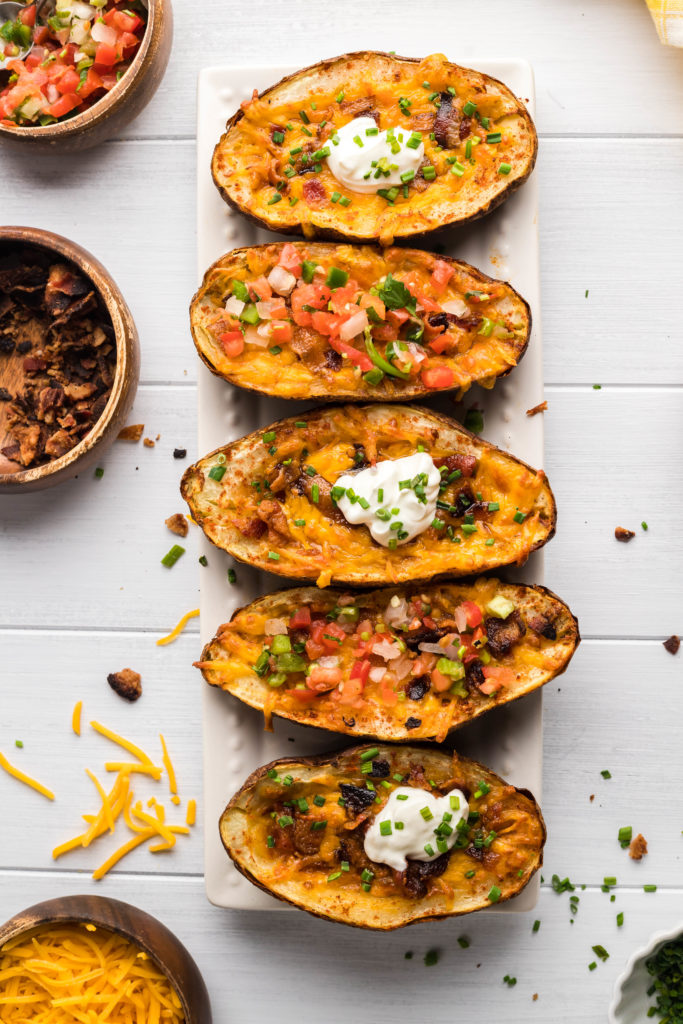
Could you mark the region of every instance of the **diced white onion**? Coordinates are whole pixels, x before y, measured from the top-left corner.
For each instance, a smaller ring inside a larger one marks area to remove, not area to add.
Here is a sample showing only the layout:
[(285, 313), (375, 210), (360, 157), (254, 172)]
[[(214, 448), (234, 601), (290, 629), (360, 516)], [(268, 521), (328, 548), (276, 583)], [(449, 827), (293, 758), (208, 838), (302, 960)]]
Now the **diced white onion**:
[(288, 625), (287, 621), (281, 618), (272, 618), (265, 621), (265, 634), (272, 636), (287, 634), (288, 630)]
[(400, 658), (393, 662), (392, 666), (392, 670), (396, 676), (399, 682), (406, 678), (410, 674), (412, 666), (412, 659), (405, 654)]
[(451, 660), (459, 660), (458, 653), (458, 647), (452, 644), (450, 644), (442, 649), (443, 656)]
[(399, 598), (397, 594), (393, 596), (389, 604), (385, 609), (383, 614), (383, 618), (386, 623), (390, 625), (396, 625), (401, 624), (407, 621), (409, 617), (408, 612), (408, 604), (404, 598)]
[(98, 43), (103, 43), (110, 46), (115, 46), (119, 35), (115, 29), (105, 24), (100, 20), (96, 20), (93, 24), (91, 30), (91, 34), (94, 41)]
[(86, 42), (90, 34), (90, 24), (86, 21), (77, 20), (71, 24), (70, 41), (71, 42), (79, 46)]
[(256, 307), (258, 314), (261, 319), (272, 319), (272, 311), (278, 306), (282, 306), (281, 300), (267, 299), (266, 300), (262, 300), (256, 303)]
[(463, 300), (455, 298), (442, 303), (441, 304), (442, 310), (460, 317), (464, 317), (470, 315), (470, 309)]
[(245, 303), (232, 294), (226, 302), (224, 307), (226, 311), (236, 316), (240, 316), (245, 307)]
[(270, 339), (272, 332), (272, 326), (270, 322), (266, 322), (259, 324), (256, 329), (258, 334), (260, 338)]
[(269, 343), (268, 339), (259, 334), (259, 328), (253, 325), (248, 325), (244, 333), (244, 337), (245, 343), (251, 344), (261, 348), (267, 347)]
[(340, 607), (344, 607), (349, 606), (355, 604), (356, 600), (356, 595), (352, 594), (343, 594), (338, 598), (336, 603)]
[(372, 667), (369, 671), (369, 677), (373, 682), (377, 683), (381, 681), (387, 672), (386, 667), (382, 666)]
[(336, 668), (339, 666), (339, 656), (324, 656), (319, 658), (317, 663), (320, 667), (325, 669)]
[(74, 16), (86, 20), (91, 20), (98, 16), (98, 10), (89, 4), (84, 2), (81, 0), (72, 0), (71, 9)]
[(372, 653), (381, 657), (385, 660), (392, 660), (398, 658), (402, 653), (398, 643), (390, 643), (383, 639), (381, 642), (373, 645)]
[(46, 87), (46, 93), (49, 103), (55, 103), (59, 98), (60, 94), (55, 84), (53, 83), (47, 83)]
[(366, 310), (360, 310), (350, 317), (340, 328), (340, 337), (342, 341), (347, 342), (358, 335), (364, 332), (369, 323)]
[(427, 359), (427, 355), (423, 349), (413, 342), (408, 342), (407, 346), (411, 359), (414, 364), (418, 364)]
[(296, 284), (296, 278), (291, 273), (277, 264), (271, 271), (267, 278), (267, 280), (273, 290), (278, 294), (283, 296), (290, 295)]
[(440, 656), (444, 656), (444, 649), (440, 645), (436, 643), (431, 643), (426, 642), (418, 644), (418, 649), (422, 652), (436, 654)]

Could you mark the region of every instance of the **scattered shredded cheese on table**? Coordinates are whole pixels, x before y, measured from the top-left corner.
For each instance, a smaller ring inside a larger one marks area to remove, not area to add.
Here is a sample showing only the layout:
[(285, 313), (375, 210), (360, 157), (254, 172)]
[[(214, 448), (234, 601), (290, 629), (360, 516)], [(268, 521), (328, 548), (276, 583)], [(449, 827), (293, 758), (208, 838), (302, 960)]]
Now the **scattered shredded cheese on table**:
[(168, 978), (138, 946), (122, 936), (91, 924), (73, 924), (44, 926), (10, 940), (0, 949), (0, 1020), (5, 1024), (75, 1024), (98, 1024), (105, 1021), (110, 1024), (183, 1024), (185, 1019), (178, 994)]
[(10, 775), (19, 781), (32, 788), (50, 800), (55, 800), (54, 793), (42, 784), (11, 764), (0, 751), (0, 766)]
[(188, 622), (193, 618), (198, 617), (200, 613), (200, 609), (194, 609), (194, 610), (187, 612), (180, 620), (174, 628), (168, 635), (157, 640), (156, 642), (158, 646), (164, 646), (174, 641), (182, 632), (185, 628)]
[(72, 727), (73, 731), (77, 736), (81, 736), (81, 723), (82, 701), (78, 701), (74, 707), (72, 715)]
[(153, 797), (147, 802), (154, 814), (144, 812), (141, 800), (135, 798), (132, 776), (140, 773), (158, 782), (166, 770), (171, 798), (175, 804), (180, 804), (175, 771), (164, 736), (160, 734), (163, 767), (155, 763), (145, 751), (134, 743), (93, 719), (90, 724), (95, 731), (120, 747), (137, 760), (131, 761), (109, 761), (104, 764), (105, 771), (117, 774), (109, 793), (93, 772), (86, 768), (86, 773), (93, 783), (100, 799), (100, 806), (96, 813), (82, 815), (87, 827), (85, 831), (56, 847), (52, 855), (56, 859), (77, 848), (86, 848), (105, 833), (115, 833), (120, 821), (132, 834), (93, 872), (93, 879), (99, 880), (126, 855), (139, 846), (149, 841), (148, 851), (155, 853), (171, 850), (175, 845), (177, 835), (189, 835), (189, 825), (194, 824), (196, 809), (190, 816), (190, 802), (187, 809), (187, 817), (193, 818), (184, 825), (167, 823), (165, 807)]

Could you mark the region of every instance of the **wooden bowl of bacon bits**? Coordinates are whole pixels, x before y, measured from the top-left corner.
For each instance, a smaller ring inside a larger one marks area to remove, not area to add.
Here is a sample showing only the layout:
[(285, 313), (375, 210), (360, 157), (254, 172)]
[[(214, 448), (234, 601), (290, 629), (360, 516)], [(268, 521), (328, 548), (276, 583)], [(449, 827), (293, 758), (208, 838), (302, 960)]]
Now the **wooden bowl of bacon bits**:
[(91, 895), (74, 895), (47, 900), (22, 911), (0, 927), (0, 1020), (5, 1024), (28, 1024), (32, 1021), (104, 1020), (126, 1024), (161, 1022), (165, 1024), (212, 1024), (211, 1008), (207, 989), (194, 959), (176, 936), (158, 920), (134, 906), (114, 899)]
[(15, 22), (0, 22), (0, 46), (5, 60), (0, 70), (0, 141), (42, 152), (86, 150), (119, 132), (140, 113), (158, 88), (168, 63), (173, 35), (171, 0), (48, 0), (37, 17), (36, 3), (27, 2)]
[(121, 429), (132, 404), (139, 374), (139, 343), (132, 316), (118, 288), (104, 267), (84, 249), (60, 236), (39, 229), (20, 227), (0, 227), (0, 491), (14, 493), (52, 486), (94, 466)]

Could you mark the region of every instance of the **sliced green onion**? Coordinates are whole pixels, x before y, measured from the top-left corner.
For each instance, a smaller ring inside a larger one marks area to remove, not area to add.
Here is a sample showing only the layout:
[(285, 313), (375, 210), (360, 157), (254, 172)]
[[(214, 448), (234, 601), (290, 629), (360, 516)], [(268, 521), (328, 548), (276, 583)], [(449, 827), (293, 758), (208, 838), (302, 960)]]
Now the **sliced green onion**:
[(161, 560), (161, 563), (166, 567), (173, 567), (178, 560), (185, 552), (185, 548), (179, 545), (173, 545), (171, 549), (167, 553)]

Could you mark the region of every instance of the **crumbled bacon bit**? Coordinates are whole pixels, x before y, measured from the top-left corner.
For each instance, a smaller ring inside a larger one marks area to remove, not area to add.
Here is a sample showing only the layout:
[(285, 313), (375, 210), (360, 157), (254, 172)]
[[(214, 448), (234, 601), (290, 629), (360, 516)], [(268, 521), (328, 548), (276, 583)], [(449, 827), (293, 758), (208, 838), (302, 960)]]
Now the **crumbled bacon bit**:
[(188, 523), (185, 517), (182, 513), (175, 513), (165, 520), (165, 524), (170, 531), (178, 535), (183, 537), (187, 536), (189, 529)]
[(634, 531), (631, 531), (625, 528), (621, 527), (617, 527), (615, 530), (615, 538), (619, 541), (625, 543), (629, 542), (635, 535)]
[(143, 441), (143, 445), (148, 448), (154, 448), (156, 443), (152, 438), (148, 438), (146, 437)]
[(187, 452), (186, 448), (174, 448), (173, 455), (173, 459), (182, 459), (186, 458)]
[(13, 396), (5, 387), (0, 394), (0, 452), (11, 465), (7, 471), (44, 464), (69, 452), (88, 434), (103, 412), (110, 395), (116, 369), (116, 346), (113, 328), (107, 310), (88, 279), (72, 264), (54, 262), (49, 253), (29, 246), (4, 249), (0, 271), (0, 368), (15, 384)]
[(526, 414), (529, 418), (538, 414), (546, 411), (548, 407), (548, 402), (546, 400), (531, 408), (526, 411)]
[(595, 794), (591, 794), (588, 801), (593, 802), (595, 798)]
[(646, 841), (642, 834), (638, 834), (631, 841), (629, 848), (629, 855), (632, 860), (641, 860), (648, 852), (647, 842)]
[(133, 425), (128, 425), (121, 430), (117, 436), (117, 440), (138, 442), (142, 436), (144, 429), (144, 424), (131, 424)]
[(680, 638), (674, 634), (669, 637), (668, 639), (663, 642), (663, 645), (668, 652), (673, 655), (677, 654), (680, 648)]
[(112, 689), (122, 698), (131, 702), (136, 701), (142, 694), (141, 675), (129, 668), (124, 668), (120, 672), (112, 673), (107, 676), (107, 680)]

